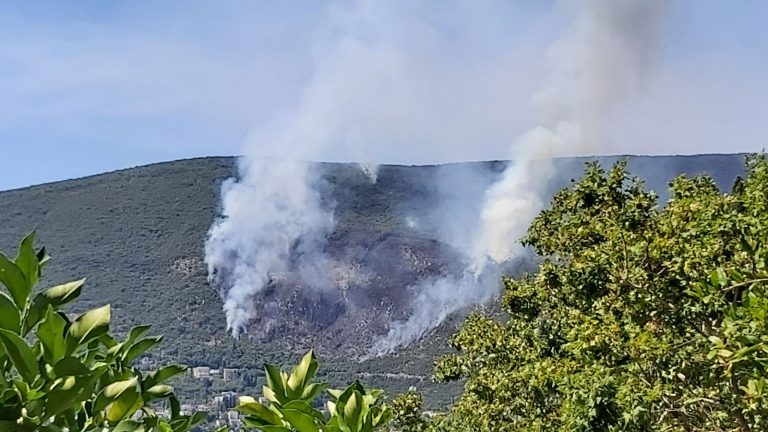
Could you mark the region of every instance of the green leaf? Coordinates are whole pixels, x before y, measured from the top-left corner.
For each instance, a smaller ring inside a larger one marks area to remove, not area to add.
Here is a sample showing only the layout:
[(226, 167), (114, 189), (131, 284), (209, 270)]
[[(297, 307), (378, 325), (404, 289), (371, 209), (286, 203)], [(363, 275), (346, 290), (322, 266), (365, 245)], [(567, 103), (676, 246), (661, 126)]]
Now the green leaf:
[(273, 402), (279, 403), (277, 396), (272, 389), (271, 389), (267, 386), (263, 386), (262, 388), (262, 392), (265, 398), (270, 401)]
[(44, 266), (51, 258), (47, 253), (46, 249), (47, 248), (43, 247), (37, 252), (38, 266), (41, 271)]
[(197, 412), (192, 415), (187, 417), (186, 416), (182, 416), (174, 420), (170, 423), (172, 427), (175, 432), (186, 432), (193, 429), (195, 425), (199, 424), (206, 419), (207, 415), (205, 412)]
[(140, 325), (132, 328), (130, 331), (128, 336), (124, 342), (125, 345), (128, 346), (132, 345), (136, 341), (145, 334), (146, 334), (151, 327), (150, 325)]
[(250, 397), (241, 397), (238, 405), (235, 410), (243, 414), (256, 417), (265, 423), (261, 424), (282, 425), (281, 420), (279, 416), (261, 404), (258, 403)]
[(323, 383), (312, 383), (305, 387), (300, 399), (307, 401), (311, 401), (315, 399), (322, 391), (326, 389), (327, 385)]
[(267, 386), (273, 391), (275, 398), (272, 402), (276, 402), (283, 403), (286, 394), (286, 390), (284, 386), (283, 379), (281, 372), (277, 367), (271, 364), (265, 364), (265, 373), (267, 382)]
[(284, 432), (291, 432), (290, 430), (281, 426), (267, 425), (260, 419), (255, 417), (249, 416), (245, 416), (242, 420), (246, 430), (259, 430), (263, 432), (277, 431)]
[(138, 379), (135, 377), (132, 378), (115, 382), (112, 383), (103, 388), (95, 400), (93, 410), (96, 411), (101, 411), (124, 392), (129, 390), (129, 389), (138, 385)]
[(123, 356), (122, 360), (125, 364), (129, 364), (130, 362), (161, 342), (164, 338), (161, 336), (156, 336), (143, 339), (137, 342), (128, 348)]
[(123, 393), (113, 402), (107, 407), (106, 416), (107, 420), (111, 422), (116, 422), (131, 416), (144, 405), (144, 402), (141, 395), (136, 387), (132, 387), (132, 388)]
[(37, 363), (36, 356), (24, 340), (20, 338), (17, 334), (5, 329), (0, 329), (0, 340), (8, 356), (19, 373), (27, 383), (32, 383), (39, 373)]
[(285, 419), (299, 432), (319, 432), (320, 430), (316, 424), (314, 418), (298, 410), (284, 409), (282, 413)]
[(344, 420), (350, 427), (353, 432), (359, 430), (361, 422), (360, 421), (363, 405), (362, 396), (359, 392), (355, 391), (347, 401), (344, 407)]
[(11, 298), (4, 293), (0, 291), (0, 328), (11, 331), (18, 334), (20, 330), (20, 317), (19, 310)]
[(88, 399), (92, 396), (94, 388), (94, 379), (91, 377), (80, 377), (68, 376), (70, 377), (61, 378), (55, 382), (53, 387), (49, 393), (46, 401), (45, 412), (46, 417), (55, 416)]
[(154, 386), (163, 382), (175, 376), (185, 372), (188, 369), (184, 366), (178, 365), (168, 365), (170, 366), (163, 367), (155, 371), (150, 373), (146, 378), (143, 383), (146, 388)]
[(16, 421), (6, 420), (0, 420), (0, 432), (18, 432), (29, 431), (33, 430), (32, 427), (22, 428)]
[(106, 418), (111, 422), (116, 422), (131, 416), (137, 410), (143, 405), (138, 380), (135, 376), (133, 378), (113, 383), (104, 388), (97, 397), (94, 403), (94, 411), (100, 411), (106, 409)]
[(755, 345), (751, 346), (743, 347), (733, 354), (733, 359), (738, 359), (746, 356), (758, 350), (763, 346), (761, 345)]
[(104, 333), (98, 337), (99, 342), (103, 345), (110, 350), (114, 348), (118, 345), (117, 340), (108, 333)]
[(81, 279), (52, 287), (36, 295), (33, 301), (25, 320), (25, 325), (26, 331), (31, 330), (43, 317), (49, 306), (56, 310), (76, 299), (80, 294), (86, 279)]
[(288, 380), (288, 388), (294, 392), (298, 391), (297, 397), (303, 393), (305, 387), (313, 377), (318, 367), (318, 362), (314, 353), (311, 349), (302, 359), (296, 367), (292, 371)]
[(119, 422), (113, 430), (112, 432), (132, 432), (143, 431), (143, 424), (135, 420), (126, 419)]
[(67, 357), (57, 362), (54, 367), (54, 372), (58, 377), (73, 376), (87, 376), (94, 372), (77, 359), (72, 357)]
[(43, 347), (43, 356), (50, 364), (54, 364), (64, 357), (66, 349), (65, 330), (67, 324), (63, 317), (53, 310), (49, 308), (46, 314), (45, 320), (37, 327), (37, 336)]
[(173, 387), (164, 384), (160, 384), (149, 388), (144, 392), (143, 397), (146, 402), (157, 399), (167, 397), (173, 394)]
[[(15, 263), (24, 274), (27, 282), (27, 296), (34, 285), (37, 283), (39, 275), (37, 254), (34, 249), (35, 231), (31, 231), (21, 242), (15, 259)], [(24, 300), (26, 302), (26, 296)]]
[(180, 403), (177, 397), (174, 395), (169, 398), (169, 402), (171, 409), (171, 419), (176, 419), (180, 417), (181, 415), (180, 407)]
[(111, 310), (109, 304), (102, 307), (90, 310), (79, 316), (69, 328), (67, 338), (68, 348), (68, 352), (73, 352), (77, 347), (82, 345), (108, 331), (111, 315)]
[(30, 292), (30, 288), (23, 272), (17, 265), (8, 259), (6, 255), (0, 252), (0, 280), (7, 289), (18, 308), (22, 309), (26, 306), (26, 302)]
[(376, 414), (373, 419), (373, 427), (377, 427), (385, 425), (391, 420), (393, 415), (391, 410), (385, 407)]
[(284, 409), (290, 409), (298, 411), (316, 418), (321, 421), (324, 419), (323, 414), (319, 411), (313, 408), (308, 401), (300, 400), (294, 400), (289, 402), (282, 407)]

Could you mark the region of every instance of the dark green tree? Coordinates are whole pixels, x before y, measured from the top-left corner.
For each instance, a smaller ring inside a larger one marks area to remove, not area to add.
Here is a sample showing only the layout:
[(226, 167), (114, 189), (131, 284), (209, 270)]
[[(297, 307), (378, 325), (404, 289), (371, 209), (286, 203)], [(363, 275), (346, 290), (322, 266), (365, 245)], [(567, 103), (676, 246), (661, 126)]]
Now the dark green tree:
[(518, 279), (505, 278), (502, 301), (506, 319), (473, 313), (451, 340), (458, 353), (438, 360), (434, 375), (443, 380), (466, 378), (465, 391), (446, 422), (432, 424), (432, 429), (486, 431), (768, 431), (768, 399), (765, 376), (768, 365), (768, 298), (765, 293), (768, 280), (768, 163), (763, 155), (747, 157), (745, 178), (738, 181), (732, 193), (721, 193), (714, 181), (706, 176), (676, 178), (670, 185), (670, 198), (662, 208), (657, 207), (657, 196), (645, 190), (641, 181), (629, 177), (623, 162), (606, 171), (596, 164), (589, 164), (582, 179), (556, 195), (548, 208), (535, 219), (523, 241), (543, 258), (536, 274)]

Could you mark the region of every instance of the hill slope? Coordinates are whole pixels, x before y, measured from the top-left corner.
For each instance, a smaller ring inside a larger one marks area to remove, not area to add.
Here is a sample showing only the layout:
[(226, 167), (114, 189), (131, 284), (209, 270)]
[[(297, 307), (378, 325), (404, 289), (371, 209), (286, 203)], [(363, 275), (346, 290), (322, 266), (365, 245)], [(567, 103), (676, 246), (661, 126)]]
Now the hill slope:
[[(120, 332), (137, 323), (152, 323), (156, 332), (167, 335), (158, 361), (179, 361), (193, 365), (238, 367), (252, 370), (256, 379), (263, 360), (287, 362), (296, 359), (296, 351), (316, 343), (328, 345), (327, 354), (333, 354), (333, 346), (354, 346), (372, 333), (352, 332), (338, 338), (318, 338), (334, 321), (315, 327), (316, 321), (326, 320), (325, 311), (314, 317), (280, 315), (280, 325), (291, 338), (263, 338), (234, 340), (227, 335), (219, 292), (208, 285), (203, 260), (203, 246), (207, 230), (216, 216), (219, 183), (235, 173), (233, 158), (204, 158), (158, 164), (0, 193), (0, 249), (9, 252), (24, 233), (37, 226), (40, 240), (54, 257), (45, 280), (59, 282), (85, 276), (89, 278), (79, 309), (110, 302), (114, 308), (115, 321), (123, 325)], [(382, 166), (377, 184), (371, 184), (351, 165), (323, 164), (336, 209), (337, 227), (330, 240), (341, 250), (352, 245), (371, 254), (367, 264), (387, 282), (379, 285), (398, 289), (416, 275), (402, 270), (401, 260), (379, 266), (381, 259), (405, 248), (426, 255), (430, 263), (443, 264), (451, 258), (442, 256), (429, 230), (412, 230), (405, 222), (404, 215), (424, 215), (435, 202), (435, 181), (460, 175), (468, 167), (483, 174), (488, 182), (504, 168), (501, 162), (422, 167)], [(425, 382), (434, 354), (447, 350), (444, 343), (454, 320), (432, 338), (395, 356), (360, 362), (331, 357), (324, 366), (329, 381), (349, 380), (352, 373), (393, 392), (415, 385), (426, 387), (431, 405), (445, 404), (458, 389), (457, 384), (445, 386)], [(708, 172), (726, 189), (742, 171), (742, 155), (708, 155), (684, 157), (631, 157), (630, 172), (647, 180), (649, 187), (663, 193), (667, 182), (676, 174)], [(557, 160), (557, 178), (550, 183), (553, 191), (581, 174), (585, 158)], [(195, 399), (212, 391), (189, 381), (187, 397)], [(259, 384), (257, 379), (237, 384), (252, 387)], [(359, 321), (364, 315), (351, 315), (348, 320)], [(618, 158), (600, 158), (606, 164)]]

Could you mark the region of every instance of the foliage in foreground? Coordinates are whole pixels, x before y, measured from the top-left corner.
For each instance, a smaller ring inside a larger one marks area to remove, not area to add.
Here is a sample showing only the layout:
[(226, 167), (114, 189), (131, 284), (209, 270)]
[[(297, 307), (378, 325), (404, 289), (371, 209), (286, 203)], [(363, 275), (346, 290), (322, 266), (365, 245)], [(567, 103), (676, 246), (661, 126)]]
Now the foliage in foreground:
[(265, 365), (267, 384), (262, 390), (267, 403), (262, 404), (250, 397), (241, 397), (237, 410), (245, 415), (244, 422), (246, 428), (268, 432), (371, 432), (383, 428), (390, 419), (390, 410), (380, 404), (381, 390), (366, 390), (357, 380), (344, 390), (327, 390), (332, 399), (327, 402), (328, 418), (313, 405), (319, 395), (326, 389), (326, 385), (312, 381), (319, 366), (315, 355), (311, 350), (289, 374), (270, 364)]
[[(111, 314), (109, 305), (89, 310), (73, 320), (61, 309), (80, 295), (85, 280), (65, 283), (34, 294), (42, 270), (49, 258), (44, 249), (34, 250), (34, 232), (22, 240), (14, 261), (0, 252), (0, 280), (6, 291), (0, 290), (0, 431), (85, 431), (111, 429), (118, 431), (188, 431), (205, 418), (203, 413), (187, 416), (181, 415), (178, 401), (171, 387), (165, 383), (168, 379), (184, 371), (184, 367), (173, 365), (145, 374), (131, 367), (133, 361), (161, 341), (162, 337), (144, 337), (150, 326), (134, 327), (123, 341), (119, 341), (108, 333)], [(153, 408), (159, 401), (170, 405), (171, 419), (160, 418)]]
[(731, 193), (722, 194), (709, 177), (677, 178), (671, 184), (671, 199), (659, 210), (655, 194), (645, 191), (640, 181), (629, 177), (622, 162), (607, 172), (596, 164), (589, 164), (584, 177), (570, 188), (561, 191), (531, 225), (524, 242), (544, 258), (536, 276), (504, 280), (503, 306), (508, 317), (505, 323), (477, 312), (469, 317), (451, 341), (460, 352), (437, 361), (435, 375), (444, 380), (467, 378), (465, 391), (451, 413), (429, 426), (434, 430), (513, 431), (768, 431), (768, 331), (768, 283), (768, 163), (763, 155), (747, 157), (746, 179), (738, 179)]

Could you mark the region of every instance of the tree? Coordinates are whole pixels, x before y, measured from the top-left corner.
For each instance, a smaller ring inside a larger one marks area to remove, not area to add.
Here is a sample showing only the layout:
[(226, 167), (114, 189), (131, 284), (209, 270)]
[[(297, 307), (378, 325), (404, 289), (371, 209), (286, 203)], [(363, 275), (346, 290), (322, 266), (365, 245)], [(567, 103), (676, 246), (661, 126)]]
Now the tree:
[[(34, 232), (23, 239), (13, 261), (0, 251), (0, 280), (6, 291), (0, 290), (0, 431), (91, 431), (111, 429), (118, 431), (188, 431), (205, 419), (205, 414), (181, 415), (177, 398), (166, 381), (186, 369), (180, 366), (171, 365), (144, 374), (131, 366), (133, 361), (161, 341), (163, 337), (145, 337), (150, 326), (139, 326), (132, 329), (124, 340), (119, 340), (109, 334), (111, 311), (109, 305), (89, 310), (73, 319), (62, 309), (78, 297), (86, 280), (74, 281), (43, 290), (35, 294), (35, 287), (49, 258), (44, 249), (34, 250)], [(170, 418), (164, 418), (154, 409), (160, 401), (170, 405)]]
[(494, 431), (768, 431), (768, 400), (765, 375), (768, 364), (768, 298), (765, 291), (768, 280), (768, 163), (762, 154), (746, 158), (746, 178), (737, 180), (732, 193), (722, 194), (713, 180), (705, 176), (676, 178), (670, 185), (670, 200), (659, 209), (656, 195), (645, 190), (641, 181), (628, 176), (624, 162), (606, 172), (597, 164), (588, 164), (584, 178), (556, 195), (550, 205), (533, 221), (523, 242), (543, 257), (537, 273), (519, 279), (505, 278), (502, 304), (507, 315), (505, 320), (479, 313), (471, 314), (450, 342), (459, 352), (436, 361), (435, 376), (442, 380), (467, 379), (464, 393), (451, 412), (449, 426), (433, 425), (433, 429)]
[(401, 432), (422, 432), (426, 430), (429, 424), (422, 414), (423, 399), (423, 395), (411, 387), (408, 391), (398, 396), (393, 400), (391, 405), (393, 430)]

